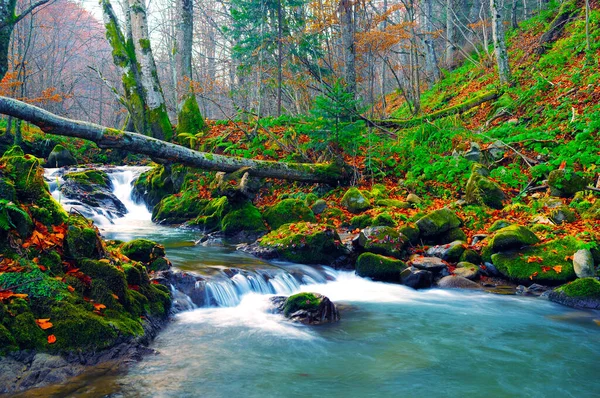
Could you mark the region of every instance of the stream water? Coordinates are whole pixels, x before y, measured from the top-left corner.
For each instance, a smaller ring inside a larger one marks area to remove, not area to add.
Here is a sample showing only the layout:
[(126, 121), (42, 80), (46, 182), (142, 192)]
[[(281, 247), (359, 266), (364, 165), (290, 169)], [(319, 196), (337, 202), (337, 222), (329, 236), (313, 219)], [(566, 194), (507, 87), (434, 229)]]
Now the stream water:
[[(286, 263), (267, 263), (236, 251), (230, 247), (206, 247), (193, 244), (200, 237), (194, 231), (153, 225), (146, 207), (134, 204), (129, 197), (131, 179), (140, 171), (125, 169), (110, 174), (115, 190), (130, 212), (122, 219), (109, 221), (95, 218), (105, 237), (125, 240), (143, 236), (163, 243), (174, 267), (208, 276), (207, 294), (213, 298), (211, 307), (194, 309), (178, 314), (151, 346), (160, 353), (147, 357), (124, 370), (85, 375), (67, 384), (37, 392), (38, 396), (185, 397), (301, 397), (318, 395), (340, 397), (507, 396), (550, 397), (600, 397), (600, 380), (597, 367), (600, 363), (600, 328), (595, 320), (600, 318), (599, 313), (577, 311), (538, 299), (464, 291), (436, 289), (417, 291), (398, 285), (370, 282), (351, 273)], [(289, 294), (298, 291), (321, 292), (339, 305), (342, 318), (338, 324), (315, 327), (298, 326), (266, 311), (269, 294)], [(232, 276), (232, 267), (241, 271)]]

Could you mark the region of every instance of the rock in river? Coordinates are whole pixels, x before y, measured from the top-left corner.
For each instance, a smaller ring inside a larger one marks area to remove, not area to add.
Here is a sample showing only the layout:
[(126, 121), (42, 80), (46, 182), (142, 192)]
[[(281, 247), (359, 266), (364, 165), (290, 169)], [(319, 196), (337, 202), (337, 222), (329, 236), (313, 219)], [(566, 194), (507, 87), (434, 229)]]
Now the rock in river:
[(316, 293), (299, 293), (289, 297), (277, 296), (270, 298), (273, 308), (273, 312), (278, 313), (282, 313), (284, 316), (292, 321), (308, 325), (317, 325), (325, 323), (331, 323), (339, 321), (340, 317), (336, 305), (323, 295)]

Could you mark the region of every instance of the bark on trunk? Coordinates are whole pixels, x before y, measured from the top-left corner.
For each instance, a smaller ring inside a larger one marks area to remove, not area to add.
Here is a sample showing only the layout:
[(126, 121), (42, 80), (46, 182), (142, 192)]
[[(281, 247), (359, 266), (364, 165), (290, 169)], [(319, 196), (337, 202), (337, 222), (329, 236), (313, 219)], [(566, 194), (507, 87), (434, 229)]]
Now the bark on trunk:
[(193, 91), (192, 80), (192, 55), (193, 33), (193, 0), (177, 0), (177, 31), (175, 48), (176, 68), (177, 79), (176, 83), (178, 114), (177, 134), (195, 134), (205, 129), (206, 125), (200, 111), (196, 97)]
[(207, 170), (232, 172), (244, 167), (249, 167), (251, 176), (266, 177), (316, 183), (338, 184), (347, 182), (352, 175), (351, 168), (343, 163), (322, 163), (316, 164), (294, 163), (255, 160), (236, 157), (232, 157), (195, 151), (185, 147), (136, 133), (117, 130), (91, 123), (63, 118), (35, 106), (13, 99), (0, 96), (0, 113), (21, 119), (36, 125), (46, 133), (85, 139), (95, 142), (100, 148), (107, 148), (120, 149), (190, 166)]
[(445, 56), (445, 62), (447, 67), (450, 68), (454, 65), (455, 46), (455, 37), (454, 12), (453, 8), (454, 4), (453, 0), (446, 0), (446, 38), (447, 42)]
[(440, 72), (437, 63), (437, 58), (435, 53), (434, 40), (433, 36), (434, 32), (432, 17), (433, 15), (433, 7), (432, 0), (424, 0), (424, 23), (426, 32), (424, 36), (425, 50), (425, 65), (428, 82), (430, 87), (438, 81), (440, 77)]
[(356, 96), (356, 79), (355, 58), (354, 27), (354, 13), (352, 0), (341, 0), (339, 4), (340, 22), (341, 37), (343, 49), (344, 63), (344, 77), (347, 89), (348, 92)]
[(508, 55), (505, 38), (502, 14), (502, 6), (500, 3), (501, 0), (490, 0), (490, 8), (492, 16), (492, 30), (494, 47), (500, 80), (501, 84), (506, 85), (511, 83), (511, 74), (509, 66)]

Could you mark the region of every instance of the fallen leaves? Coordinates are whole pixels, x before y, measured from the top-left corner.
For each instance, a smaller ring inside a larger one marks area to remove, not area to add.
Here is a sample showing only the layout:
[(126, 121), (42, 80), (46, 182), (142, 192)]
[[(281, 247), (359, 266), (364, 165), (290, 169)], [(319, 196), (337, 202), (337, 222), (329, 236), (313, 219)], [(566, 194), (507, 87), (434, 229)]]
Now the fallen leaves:
[(53, 324), (51, 323), (49, 318), (47, 319), (36, 319), (35, 321), (38, 326), (43, 330), (45, 330), (49, 329), (53, 327)]
[(555, 266), (551, 268), (557, 273), (561, 273), (562, 271), (562, 266)]
[(10, 290), (2, 290), (4, 291), (0, 291), (0, 302), (10, 300), (14, 298), (25, 298), (29, 296), (26, 294), (19, 294), (15, 293)]
[(527, 263), (535, 263), (533, 262), (542, 263), (543, 261), (543, 259), (541, 257), (537, 256), (529, 256), (527, 260)]
[(56, 336), (52, 334), (48, 336), (47, 340), (49, 344), (53, 344), (57, 341)]

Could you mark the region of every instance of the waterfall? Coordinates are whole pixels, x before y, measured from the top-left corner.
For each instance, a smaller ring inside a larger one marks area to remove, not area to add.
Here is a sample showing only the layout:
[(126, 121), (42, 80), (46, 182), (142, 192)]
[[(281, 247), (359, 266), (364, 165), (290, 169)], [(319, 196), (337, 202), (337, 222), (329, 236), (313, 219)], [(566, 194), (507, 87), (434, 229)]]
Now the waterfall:
[(67, 212), (74, 210), (93, 220), (99, 227), (108, 226), (114, 224), (123, 224), (138, 221), (149, 221), (151, 218), (151, 214), (143, 203), (135, 203), (132, 197), (132, 185), (135, 180), (140, 174), (149, 169), (148, 167), (126, 166), (107, 168), (102, 167), (96, 169), (104, 171), (108, 174), (112, 185), (112, 194), (126, 207), (126, 213), (124, 217), (115, 217), (104, 209), (97, 207), (93, 207), (73, 198), (67, 198), (62, 194), (60, 189), (64, 181), (62, 177), (65, 173), (87, 170), (84, 168), (74, 168), (66, 170), (64, 169), (50, 168), (46, 169), (44, 177), (49, 186), (52, 196), (64, 207)]

